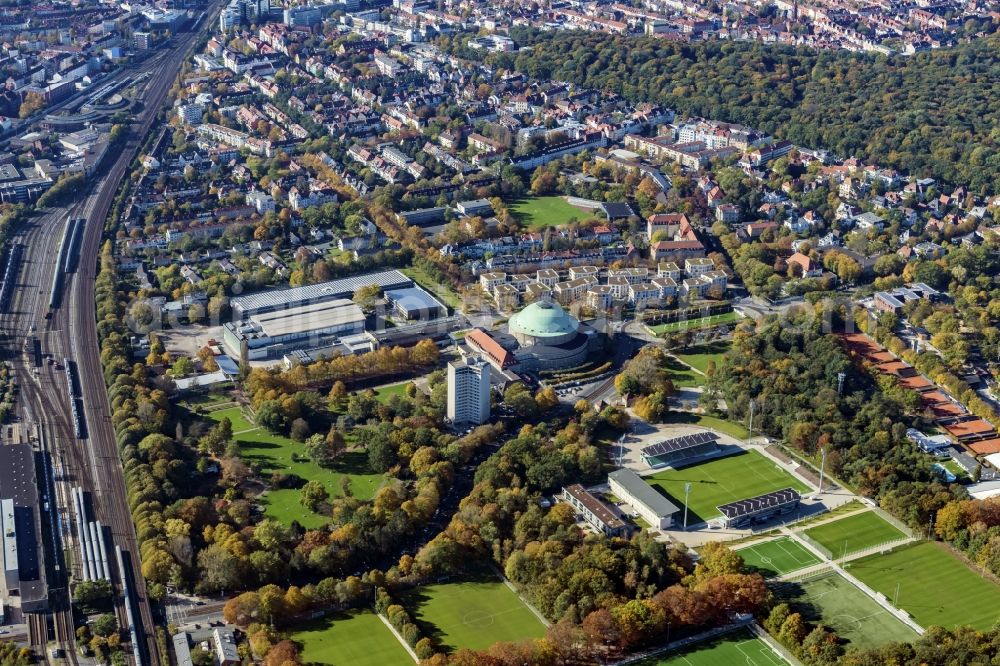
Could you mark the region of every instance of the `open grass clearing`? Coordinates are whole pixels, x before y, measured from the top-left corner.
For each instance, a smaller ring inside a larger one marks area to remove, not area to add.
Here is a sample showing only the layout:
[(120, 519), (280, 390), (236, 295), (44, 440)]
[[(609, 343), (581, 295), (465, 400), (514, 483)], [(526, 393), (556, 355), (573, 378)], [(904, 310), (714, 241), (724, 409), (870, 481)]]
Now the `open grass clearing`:
[(411, 383), (412, 382), (408, 381), (377, 387), (374, 390), (376, 399), (383, 403), (385, 403), (393, 396), (405, 397), (407, 385)]
[(667, 357), (662, 366), (667, 370), (670, 379), (676, 387), (694, 387), (706, 385), (706, 377), (675, 358)]
[(970, 568), (942, 544), (933, 541), (904, 546), (884, 555), (873, 555), (845, 564), (847, 571), (896, 603), (897, 607), (906, 611), (923, 627), (935, 625), (951, 628), (960, 625), (968, 625), (984, 632), (1000, 620), (1000, 585)]
[(683, 508), (686, 482), (692, 484), (689, 500), (688, 525), (712, 519), (720, 515), (716, 507), (726, 503), (742, 500), (789, 487), (805, 493), (808, 487), (761, 453), (751, 450), (677, 469), (666, 469), (644, 478), (648, 483), (670, 499), (677, 506)]
[(918, 634), (841, 575), (832, 571), (829, 574), (799, 582), (781, 585), (780, 596), (785, 600), (808, 621), (822, 624), (835, 632), (852, 646), (863, 649), (873, 648), (892, 641), (913, 641)]
[[(273, 434), (249, 422), (238, 407), (208, 413), (209, 418), (218, 422), (227, 417), (232, 421), (234, 434), (246, 464), (258, 464), (265, 478), (276, 472), (295, 475), (306, 481), (317, 480), (324, 484), (331, 496), (338, 497), (343, 495), (341, 478), (349, 478), (351, 494), (360, 499), (370, 499), (382, 482), (384, 476), (370, 472), (365, 452), (349, 451), (344, 454), (333, 469), (325, 469), (308, 460), (303, 453), (303, 444), (281, 435)], [(300, 504), (300, 490), (294, 488), (271, 489), (260, 499), (267, 515), (287, 525), (296, 519), (307, 529), (322, 526), (328, 522), (326, 517), (311, 512)]]
[(839, 557), (893, 541), (904, 539), (907, 535), (873, 511), (866, 511), (847, 516), (809, 529), (804, 532), (809, 538), (823, 546), (835, 557)]
[(515, 641), (542, 636), (546, 628), (518, 596), (501, 581), (492, 575), (482, 574), (474, 579), (422, 586), (411, 591), (402, 598), (403, 604), (415, 620), (446, 649), (455, 650), (462, 648), (485, 649), (497, 642)]
[(821, 563), (821, 559), (790, 537), (783, 537), (773, 540), (755, 544), (736, 550), (743, 559), (747, 566), (751, 567), (766, 577), (774, 577)]
[(714, 341), (707, 343), (696, 345), (672, 352), (673, 354), (689, 365), (695, 368), (704, 374), (707, 370), (710, 362), (714, 362), (716, 366), (719, 366), (725, 353), (732, 347), (730, 341)]
[(356, 611), (348, 613), (339, 613), (299, 625), (290, 637), (301, 646), (301, 657), (304, 664), (324, 664), (334, 666), (411, 666), (415, 663), (408, 653), (391, 632), (372, 611)]

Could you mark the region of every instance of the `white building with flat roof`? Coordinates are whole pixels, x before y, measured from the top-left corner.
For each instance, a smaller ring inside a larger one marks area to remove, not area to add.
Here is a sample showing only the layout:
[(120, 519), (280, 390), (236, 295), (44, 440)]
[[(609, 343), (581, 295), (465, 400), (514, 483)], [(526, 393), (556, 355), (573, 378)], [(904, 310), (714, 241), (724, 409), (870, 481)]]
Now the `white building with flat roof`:
[(490, 416), (491, 406), (490, 365), (477, 356), (470, 356), (458, 361), (449, 362), (448, 367), (447, 417), (452, 423), (459, 424), (469, 423), (478, 425), (486, 422)]
[(681, 510), (633, 471), (624, 468), (612, 472), (608, 477), (611, 492), (629, 506), (650, 525), (659, 529), (667, 529), (673, 524), (675, 515)]

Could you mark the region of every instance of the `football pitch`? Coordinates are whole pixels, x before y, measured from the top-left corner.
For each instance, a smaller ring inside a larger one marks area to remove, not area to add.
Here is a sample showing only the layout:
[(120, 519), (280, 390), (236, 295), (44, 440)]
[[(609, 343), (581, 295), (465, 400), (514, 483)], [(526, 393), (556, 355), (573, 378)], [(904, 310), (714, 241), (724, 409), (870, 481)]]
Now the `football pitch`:
[(741, 630), (697, 645), (685, 652), (652, 658), (638, 662), (635, 666), (781, 666), (787, 666), (787, 662), (761, 640), (753, 636), (749, 631)]
[(887, 597), (891, 601), (895, 599), (897, 607), (906, 611), (923, 627), (935, 625), (949, 628), (959, 625), (969, 625), (981, 632), (990, 628), (1000, 619), (1000, 586), (970, 568), (942, 545), (934, 542), (923, 542), (903, 547), (884, 555), (873, 555), (848, 563), (845, 567), (847, 571)]
[(918, 634), (838, 573), (832, 572), (826, 575), (782, 586), (782, 594), (806, 620), (826, 626), (855, 647), (865, 649), (876, 647), (892, 641), (908, 642), (914, 640)]
[(759, 452), (753, 450), (677, 469), (667, 469), (646, 477), (645, 480), (682, 509), (686, 483), (692, 483), (689, 499), (688, 526), (720, 516), (716, 506), (791, 487), (801, 492), (807, 492), (810, 488)]
[(413, 666), (414, 661), (390, 631), (374, 613), (369, 611), (359, 611), (348, 613), (340, 613), (321, 619), (308, 622), (291, 634), (291, 639), (300, 645), (302, 662), (308, 664), (329, 664), (335, 666)]
[(807, 536), (827, 549), (836, 558), (882, 544), (906, 538), (907, 535), (873, 511), (868, 511), (851, 515), (804, 531)]
[(791, 572), (822, 562), (821, 559), (789, 537), (782, 537), (777, 539), (749, 546), (735, 551), (743, 558), (746, 565), (755, 569), (767, 578)]
[(513, 591), (495, 577), (483, 576), (475, 580), (427, 585), (414, 590), (403, 597), (403, 604), (415, 620), (446, 649), (455, 650), (462, 648), (485, 649), (498, 642), (509, 642), (544, 636), (546, 628)]

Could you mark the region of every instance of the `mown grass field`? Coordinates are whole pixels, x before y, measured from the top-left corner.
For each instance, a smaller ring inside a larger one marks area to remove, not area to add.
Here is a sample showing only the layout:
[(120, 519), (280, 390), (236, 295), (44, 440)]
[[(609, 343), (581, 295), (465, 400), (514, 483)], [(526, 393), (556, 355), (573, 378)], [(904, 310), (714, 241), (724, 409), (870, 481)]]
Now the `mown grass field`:
[(300, 645), (302, 662), (308, 664), (324, 664), (334, 666), (413, 666), (413, 660), (405, 649), (376, 615), (370, 611), (356, 611), (349, 613), (341, 613), (302, 624), (290, 635), (291, 639)]
[(746, 564), (759, 572), (766, 577), (771, 577), (787, 573), (820, 563), (822, 560), (790, 537), (780, 538), (736, 550)]
[(509, 205), (510, 210), (522, 226), (534, 230), (540, 230), (548, 227), (566, 224), (573, 219), (581, 220), (595, 218), (596, 214), (592, 211), (570, 205), (560, 196), (544, 196), (521, 199)]
[[(361, 499), (370, 499), (382, 482), (384, 476), (370, 472), (365, 452), (350, 451), (344, 454), (334, 469), (325, 469), (311, 462), (304, 456), (302, 444), (284, 436), (272, 434), (263, 428), (256, 426), (244, 417), (239, 407), (233, 407), (222, 410), (208, 412), (208, 417), (218, 422), (227, 416), (232, 421), (234, 436), (239, 444), (244, 461), (248, 464), (257, 463), (265, 476), (278, 472), (297, 475), (306, 481), (317, 480), (324, 484), (330, 494), (335, 497), (342, 495), (341, 478), (345, 476), (349, 478), (351, 491), (354, 496)], [(315, 528), (326, 524), (327, 518), (310, 511), (300, 504), (300, 490), (292, 488), (268, 490), (261, 499), (266, 515), (285, 524), (298, 520), (305, 528)]]
[(702, 344), (675, 351), (673, 354), (689, 365), (695, 368), (704, 374), (707, 370), (710, 362), (714, 362), (717, 367), (721, 364), (723, 356), (731, 347), (731, 343), (727, 341), (716, 341)]
[(667, 497), (677, 506), (683, 508), (685, 482), (692, 484), (689, 500), (688, 526), (720, 516), (716, 507), (723, 504), (790, 487), (805, 493), (807, 486), (757, 451), (749, 451), (678, 469), (667, 469), (650, 476), (644, 477), (647, 482)]
[(376, 397), (379, 401), (384, 403), (389, 400), (392, 396), (401, 396), (405, 397), (406, 386), (411, 382), (408, 381), (379, 387), (374, 389)]
[(543, 636), (546, 627), (509, 587), (495, 577), (484, 575), (472, 580), (435, 584), (419, 587), (403, 597), (403, 604), (414, 619), (445, 648), (455, 650), (462, 648), (485, 649), (497, 642), (512, 641)]
[(637, 662), (634, 666), (784, 666), (788, 663), (772, 650), (768, 645), (744, 629), (698, 644), (682, 653), (674, 653)]
[(665, 362), (664, 366), (668, 373), (669, 377), (675, 386), (680, 387), (690, 387), (703, 386), (706, 381), (706, 377), (702, 374), (685, 365), (677, 359), (668, 357)]
[(944, 546), (935, 542), (923, 542), (903, 547), (884, 555), (873, 555), (848, 563), (845, 567), (847, 571), (886, 596), (900, 608), (910, 613), (917, 623), (925, 627), (937, 625), (951, 628), (958, 625), (969, 625), (981, 631), (991, 628), (1000, 618), (1000, 585), (974, 571)]
[(872, 511), (867, 511), (847, 516), (804, 531), (807, 536), (827, 549), (836, 558), (892, 541), (904, 539), (907, 535)]
[(852, 647), (867, 649), (876, 647), (892, 641), (906, 642), (914, 640), (918, 634), (877, 603), (840, 574), (833, 573), (783, 587), (783, 598), (790, 602), (794, 610), (801, 612), (809, 622), (821, 623), (849, 642)]

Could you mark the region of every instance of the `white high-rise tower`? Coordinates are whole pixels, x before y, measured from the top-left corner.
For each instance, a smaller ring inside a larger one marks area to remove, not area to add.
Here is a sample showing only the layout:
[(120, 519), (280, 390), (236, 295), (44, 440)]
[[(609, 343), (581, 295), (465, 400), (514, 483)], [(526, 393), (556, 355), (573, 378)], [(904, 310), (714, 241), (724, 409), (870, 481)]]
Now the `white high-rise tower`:
[(460, 424), (464, 423), (483, 424), (489, 419), (491, 410), (490, 365), (480, 358), (471, 356), (462, 360), (449, 362), (448, 372), (447, 417), (452, 423)]

